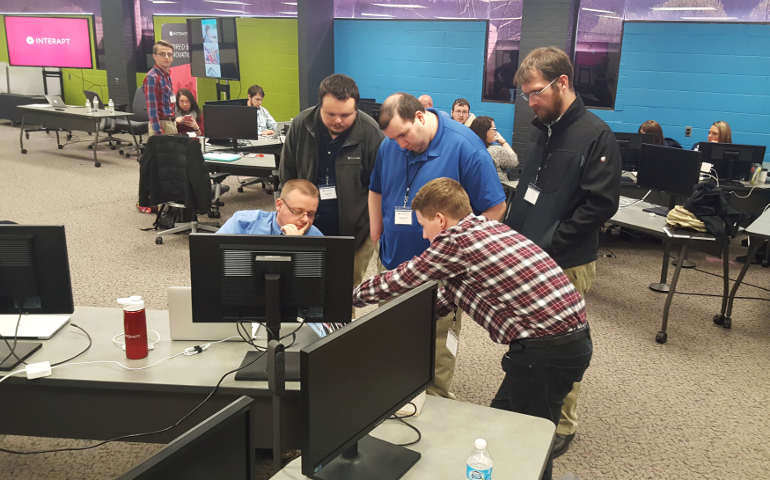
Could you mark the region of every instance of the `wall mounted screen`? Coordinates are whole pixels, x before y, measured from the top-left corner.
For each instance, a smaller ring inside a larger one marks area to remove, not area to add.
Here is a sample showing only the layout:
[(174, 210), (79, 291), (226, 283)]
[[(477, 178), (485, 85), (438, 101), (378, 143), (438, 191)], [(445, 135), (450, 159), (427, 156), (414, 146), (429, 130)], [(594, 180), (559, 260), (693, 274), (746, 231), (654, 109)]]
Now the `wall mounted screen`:
[(187, 19), (191, 72), (193, 76), (219, 79), (240, 80), (239, 72), (236, 27), (235, 17), (222, 18)]
[(6, 38), (10, 65), (19, 66), (84, 68), (92, 68), (91, 39), (88, 18), (11, 16), (5, 16), (5, 23)]

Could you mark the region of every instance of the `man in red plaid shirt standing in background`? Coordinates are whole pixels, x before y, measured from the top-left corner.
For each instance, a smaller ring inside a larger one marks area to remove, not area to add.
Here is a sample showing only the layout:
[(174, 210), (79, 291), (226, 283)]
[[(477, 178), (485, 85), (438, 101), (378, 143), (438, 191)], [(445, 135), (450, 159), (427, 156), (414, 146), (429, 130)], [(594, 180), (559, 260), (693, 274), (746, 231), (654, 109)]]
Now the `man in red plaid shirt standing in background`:
[(178, 134), (174, 117), (176, 100), (173, 93), (172, 82), (169, 70), (173, 61), (174, 47), (166, 41), (160, 40), (153, 45), (153, 58), (155, 63), (148, 73), (143, 83), (143, 89), (145, 97), (149, 122), (149, 128), (148, 135), (157, 135), (164, 134), (169, 135)]
[[(392, 270), (366, 280), (353, 291), (353, 304), (359, 307), (401, 294), (429, 280), (441, 280), (437, 298), (437, 315), (444, 315), (459, 306), (488, 332), (493, 342), (510, 345), (501, 362), (505, 375), (491, 406), (548, 419), (558, 425), (562, 403), (575, 381), (580, 381), (591, 359), (592, 345), (583, 299), (555, 261), (536, 244), (502, 223), (473, 215), (468, 195), (459, 183), (449, 178), (439, 178), (426, 183), (413, 199), (412, 206), (425, 238), (432, 242), (426, 251)], [(549, 457), (542, 479), (551, 480), (552, 461)]]

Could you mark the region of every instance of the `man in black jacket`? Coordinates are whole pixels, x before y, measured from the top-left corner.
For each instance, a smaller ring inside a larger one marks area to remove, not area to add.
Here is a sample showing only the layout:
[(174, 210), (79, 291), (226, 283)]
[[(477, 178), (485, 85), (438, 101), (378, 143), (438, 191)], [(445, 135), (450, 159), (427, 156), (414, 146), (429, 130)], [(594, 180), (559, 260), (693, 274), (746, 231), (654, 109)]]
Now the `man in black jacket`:
[(358, 108), (359, 92), (353, 78), (340, 74), (333, 74), (322, 80), (319, 89), (319, 104), (300, 112), (293, 120), (282, 150), (280, 161), (280, 183), (296, 178), (306, 179), (315, 184), (320, 192), (320, 203), (314, 224), (326, 235), (349, 235), (356, 237), (356, 248), (354, 268), (354, 286), (361, 282), (368, 263), (374, 251), (374, 245), (369, 238), (368, 188), (371, 172), (374, 167), (378, 148), (384, 136), (375, 120)]
[[(582, 100), (576, 96), (573, 84), (573, 68), (568, 56), (560, 48), (544, 47), (534, 50), (521, 62), (514, 79), (536, 116), (533, 123), (536, 128), (530, 158), (525, 165), (506, 220), (507, 224), (533, 241), (549, 253), (564, 271), (583, 296), (591, 287), (596, 277), (596, 263), (600, 227), (618, 210), (621, 157), (614, 135), (608, 126), (594, 114), (586, 110)], [(580, 384), (576, 382), (564, 402), (552, 452), (553, 459), (564, 453), (575, 434), (577, 425), (576, 402)]]

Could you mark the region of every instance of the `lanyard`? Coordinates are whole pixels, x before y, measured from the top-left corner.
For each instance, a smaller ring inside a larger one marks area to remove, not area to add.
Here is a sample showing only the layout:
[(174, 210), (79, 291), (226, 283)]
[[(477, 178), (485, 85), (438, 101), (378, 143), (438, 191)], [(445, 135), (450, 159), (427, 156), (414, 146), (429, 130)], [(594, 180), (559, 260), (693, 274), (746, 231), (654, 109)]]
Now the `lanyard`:
[(419, 162), (417, 169), (411, 179), (409, 179), (409, 159), (407, 155), (406, 162), (406, 172), (407, 180), (404, 198), (403, 207), (406, 208), (408, 200), (412, 185), (418, 174), (425, 162)]

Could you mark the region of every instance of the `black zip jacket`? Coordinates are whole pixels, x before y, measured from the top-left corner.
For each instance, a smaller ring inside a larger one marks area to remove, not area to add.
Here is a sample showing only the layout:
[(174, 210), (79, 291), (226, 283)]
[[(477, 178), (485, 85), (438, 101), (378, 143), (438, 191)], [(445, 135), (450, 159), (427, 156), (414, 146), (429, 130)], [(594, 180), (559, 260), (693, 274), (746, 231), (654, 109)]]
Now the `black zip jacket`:
[[(618, 209), (621, 168), (621, 156), (614, 134), (604, 122), (584, 107), (582, 100), (578, 97), (559, 120), (547, 127), (536, 118), (532, 122), (537, 128), (534, 138), (534, 147), (529, 161), (525, 165), (505, 222), (547, 251), (563, 269), (590, 263), (597, 258), (599, 229)], [(531, 183), (541, 190), (534, 206), (523, 197)]]
[[(379, 146), (384, 136), (376, 122), (368, 115), (359, 109), (356, 118), (342, 147), (335, 158), (336, 188), (340, 234), (354, 236), (356, 240), (356, 248), (360, 247), (369, 236), (368, 189), (371, 173), (374, 167)], [(280, 183), (295, 178), (305, 179), (316, 184), (318, 173), (318, 141), (315, 126), (319, 122), (320, 106), (313, 106), (299, 113), (293, 120), (282, 149), (280, 165)]]

